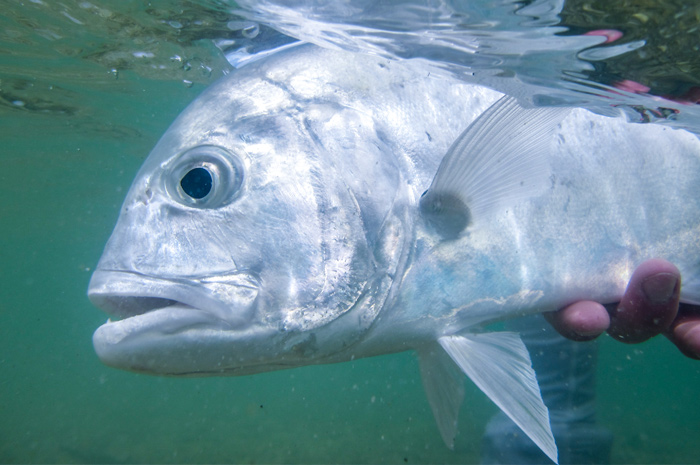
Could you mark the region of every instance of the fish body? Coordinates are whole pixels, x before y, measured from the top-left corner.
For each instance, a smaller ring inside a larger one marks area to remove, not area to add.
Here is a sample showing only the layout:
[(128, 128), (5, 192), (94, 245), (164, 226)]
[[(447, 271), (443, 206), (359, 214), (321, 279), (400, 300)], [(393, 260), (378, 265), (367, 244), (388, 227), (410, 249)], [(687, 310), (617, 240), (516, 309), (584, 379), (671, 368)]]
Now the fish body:
[(212, 85), (177, 118), (145, 161), (125, 199), (119, 219), (87, 291), (93, 303), (118, 319), (100, 326), (92, 339), (98, 356), (108, 365), (140, 372), (176, 376), (239, 375), (416, 349), (426, 391), (445, 442), (452, 445), (462, 388), (454, 368), (465, 373), (556, 462), (556, 448), (526, 350), (515, 333), (481, 333), (485, 324), (511, 317), (553, 310), (583, 298), (609, 302), (619, 301), (633, 269), (644, 260), (660, 256), (675, 263), (684, 275), (683, 301), (700, 303), (700, 141), (690, 133), (652, 125), (636, 125), (577, 109), (527, 109), (493, 91), (460, 81), (421, 62), (401, 62), (301, 45), (243, 67)]

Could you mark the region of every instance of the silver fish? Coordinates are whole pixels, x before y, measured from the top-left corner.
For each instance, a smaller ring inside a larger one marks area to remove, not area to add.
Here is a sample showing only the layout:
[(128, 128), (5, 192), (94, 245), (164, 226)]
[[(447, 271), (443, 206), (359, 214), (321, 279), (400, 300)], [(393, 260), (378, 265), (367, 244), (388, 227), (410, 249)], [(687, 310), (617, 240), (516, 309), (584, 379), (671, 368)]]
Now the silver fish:
[(93, 338), (96, 353), (106, 365), (139, 372), (177, 376), (241, 375), (416, 349), (426, 392), (445, 443), (453, 446), (464, 372), (555, 462), (558, 453), (527, 350), (516, 333), (484, 332), (484, 325), (507, 318), (556, 309), (578, 300), (619, 301), (633, 269), (644, 260), (660, 256), (677, 264), (684, 276), (682, 300), (700, 304), (700, 143), (695, 135), (654, 125), (636, 125), (577, 109), (524, 109), (510, 98), (439, 73), (424, 62), (401, 62), (301, 45), (243, 67), (211, 86), (178, 117), (147, 158), (127, 195), (119, 219), (91, 281), (87, 295), (95, 305), (118, 319), (98, 327)]

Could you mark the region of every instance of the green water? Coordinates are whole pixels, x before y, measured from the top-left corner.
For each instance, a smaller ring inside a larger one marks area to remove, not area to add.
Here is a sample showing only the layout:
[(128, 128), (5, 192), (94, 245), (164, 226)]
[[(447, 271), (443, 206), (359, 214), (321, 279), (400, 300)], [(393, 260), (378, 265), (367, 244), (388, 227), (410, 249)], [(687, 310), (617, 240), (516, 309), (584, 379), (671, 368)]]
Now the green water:
[[(204, 83), (188, 87), (178, 80), (158, 80), (123, 71), (115, 80), (104, 66), (64, 58), (37, 66), (36, 74), (27, 79), (38, 86), (61, 82), (61, 104), (76, 110), (36, 112), (10, 103), (0, 107), (0, 457), (0, 462), (89, 463), (143, 462), (197, 463), (477, 463), (483, 426), (497, 409), (471, 385), (460, 418), (460, 431), (455, 452), (444, 447), (421, 387), (416, 358), (409, 352), (331, 366), (310, 367), (240, 378), (169, 379), (130, 374), (102, 366), (92, 351), (91, 334), (106, 318), (88, 302), (85, 292), (91, 272), (114, 225), (123, 196), (143, 159), (178, 112), (204, 88)], [(700, 363), (683, 358), (662, 337), (638, 346), (626, 346), (603, 337), (598, 372), (598, 421), (614, 433), (613, 463), (700, 463), (697, 440), (700, 436)], [(66, 67), (77, 75), (51, 80), (50, 69)], [(3, 55), (4, 64), (17, 64)], [(101, 77), (83, 81), (85, 75)], [(0, 81), (7, 92), (8, 80)]]

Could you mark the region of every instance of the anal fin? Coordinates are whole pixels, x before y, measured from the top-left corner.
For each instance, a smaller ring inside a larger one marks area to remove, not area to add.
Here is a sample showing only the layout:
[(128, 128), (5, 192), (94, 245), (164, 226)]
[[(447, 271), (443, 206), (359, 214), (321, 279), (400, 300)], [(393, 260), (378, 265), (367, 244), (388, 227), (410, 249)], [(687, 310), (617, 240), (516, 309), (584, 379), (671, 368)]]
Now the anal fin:
[(457, 431), (458, 414), (464, 397), (464, 378), (456, 365), (444, 351), (439, 344), (434, 343), (417, 350), (423, 386), (441, 435), (445, 443), (450, 449), (454, 449), (454, 441)]

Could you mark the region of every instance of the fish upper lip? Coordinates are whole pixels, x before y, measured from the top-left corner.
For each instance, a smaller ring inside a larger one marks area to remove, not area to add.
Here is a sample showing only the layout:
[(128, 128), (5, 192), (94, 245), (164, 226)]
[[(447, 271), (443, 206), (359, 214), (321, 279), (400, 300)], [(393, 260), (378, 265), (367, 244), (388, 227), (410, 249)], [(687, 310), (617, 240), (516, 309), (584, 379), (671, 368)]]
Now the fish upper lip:
[[(122, 319), (126, 319), (170, 306), (189, 307), (196, 311), (201, 311), (233, 326), (238, 326), (248, 323), (252, 314), (253, 304), (259, 289), (259, 284), (255, 276), (237, 271), (193, 278), (160, 278), (133, 271), (98, 269), (93, 273), (88, 290), (88, 296), (93, 304), (112, 316)], [(222, 301), (221, 295), (226, 296), (226, 290), (231, 290), (251, 294), (241, 299), (235, 299), (231, 302)]]

